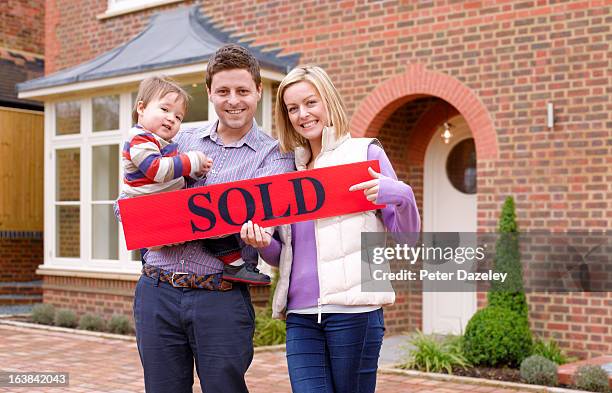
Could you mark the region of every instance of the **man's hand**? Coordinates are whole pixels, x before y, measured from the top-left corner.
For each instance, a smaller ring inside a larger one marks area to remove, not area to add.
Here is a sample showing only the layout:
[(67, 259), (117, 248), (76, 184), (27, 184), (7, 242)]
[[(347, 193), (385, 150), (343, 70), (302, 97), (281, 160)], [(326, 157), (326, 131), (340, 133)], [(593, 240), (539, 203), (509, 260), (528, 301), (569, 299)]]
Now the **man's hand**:
[(380, 179), (383, 175), (375, 171), (371, 167), (367, 169), (369, 173), (374, 179), (353, 185), (349, 189), (349, 191), (364, 190), (364, 193), (367, 199), (368, 200), (375, 203), (378, 196)]
[(251, 246), (255, 248), (263, 248), (268, 246), (271, 242), (272, 236), (263, 228), (249, 220), (248, 222), (243, 224), (240, 233), (242, 239), (246, 244)]

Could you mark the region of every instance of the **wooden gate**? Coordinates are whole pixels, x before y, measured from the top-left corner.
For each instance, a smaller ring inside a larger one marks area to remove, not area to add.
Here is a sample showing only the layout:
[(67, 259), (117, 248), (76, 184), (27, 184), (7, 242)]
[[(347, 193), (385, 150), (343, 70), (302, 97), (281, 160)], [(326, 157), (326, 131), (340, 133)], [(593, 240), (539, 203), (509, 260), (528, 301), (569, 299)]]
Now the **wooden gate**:
[(43, 231), (43, 223), (44, 145), (43, 112), (31, 111), (0, 107), (0, 231)]

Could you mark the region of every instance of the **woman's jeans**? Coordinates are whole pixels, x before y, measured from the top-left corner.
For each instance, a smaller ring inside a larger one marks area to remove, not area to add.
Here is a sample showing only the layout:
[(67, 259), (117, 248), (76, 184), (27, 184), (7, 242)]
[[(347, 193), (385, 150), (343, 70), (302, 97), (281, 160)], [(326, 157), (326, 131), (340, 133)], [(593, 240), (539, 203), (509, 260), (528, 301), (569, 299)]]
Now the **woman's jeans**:
[(348, 314), (341, 313), (323, 314), (321, 324), (317, 324), (317, 315), (292, 313), (287, 316), (287, 338), (286, 347), (289, 372), (293, 393), (371, 393), (375, 392), (377, 365), (385, 328), (384, 327), (383, 313), (382, 308), (371, 312)]

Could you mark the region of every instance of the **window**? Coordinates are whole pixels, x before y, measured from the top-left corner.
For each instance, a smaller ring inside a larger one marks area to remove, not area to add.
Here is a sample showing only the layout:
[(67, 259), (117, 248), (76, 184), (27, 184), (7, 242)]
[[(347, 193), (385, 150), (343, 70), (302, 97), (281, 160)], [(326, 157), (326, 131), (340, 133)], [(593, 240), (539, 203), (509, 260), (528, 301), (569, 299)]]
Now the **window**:
[(80, 257), (80, 148), (56, 149), (56, 190), (55, 197), (56, 227), (56, 255), (59, 257), (76, 258)]
[[(113, 205), (121, 190), (121, 150), (132, 124), (131, 113), (136, 94), (132, 89), (118, 91), (112, 94), (87, 96), (80, 99), (69, 99), (46, 103), (46, 155), (49, 161), (45, 167), (45, 226), (45, 264), (61, 268), (70, 268), (99, 270), (137, 272), (140, 267), (140, 254), (138, 250), (130, 251), (126, 249), (121, 226), (114, 217)], [(186, 127), (199, 126), (203, 122), (216, 118), (202, 81), (202, 75), (181, 82), (181, 86), (193, 97), (184, 123)], [(267, 131), (271, 126), (271, 86), (264, 84), (264, 94), (255, 117), (257, 122)]]
[(474, 139), (470, 138), (458, 143), (451, 151), (447, 159), (446, 168), (446, 172), (449, 180), (454, 187), (459, 191), (466, 194), (476, 194), (477, 179), (476, 176), (476, 153)]
[(206, 87), (204, 83), (191, 83), (193, 84), (182, 85), (183, 88), (191, 97), (187, 113), (183, 121), (184, 123), (199, 122), (208, 120), (208, 97)]
[(45, 230), (46, 264), (81, 268), (85, 266), (116, 268), (120, 261), (129, 259), (127, 250), (122, 258), (120, 226), (113, 213), (113, 204), (119, 194), (120, 184), (120, 143), (124, 139), (122, 129), (127, 125), (129, 96), (125, 93), (90, 97), (74, 101), (60, 101), (48, 105), (48, 111), (54, 118), (48, 121), (49, 144), (52, 154), (48, 154), (52, 162), (46, 175), (48, 191), (45, 204), (49, 206), (47, 201), (51, 199), (53, 206), (48, 215), (49, 227), (55, 229), (50, 233)]
[(92, 172), (91, 176), (92, 182), (92, 212), (91, 229), (92, 259), (119, 260), (119, 230), (113, 210), (113, 204), (119, 194), (119, 144), (92, 146)]
[(100, 18), (106, 18), (127, 13), (133, 12), (163, 5), (175, 3), (183, 1), (184, 0), (108, 0), (108, 7), (105, 13), (97, 17)]

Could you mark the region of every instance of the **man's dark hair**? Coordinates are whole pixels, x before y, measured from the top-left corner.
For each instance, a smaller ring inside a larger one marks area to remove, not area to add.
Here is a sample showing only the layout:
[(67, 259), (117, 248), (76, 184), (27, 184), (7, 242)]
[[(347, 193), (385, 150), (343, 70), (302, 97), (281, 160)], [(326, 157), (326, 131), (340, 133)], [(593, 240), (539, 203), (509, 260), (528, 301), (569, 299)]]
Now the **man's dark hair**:
[(211, 88), (213, 76), (218, 72), (237, 69), (245, 69), (250, 73), (257, 87), (259, 87), (261, 83), (260, 67), (257, 60), (247, 49), (236, 44), (227, 44), (218, 49), (215, 53), (209, 60), (206, 72), (206, 84), (209, 90)]

